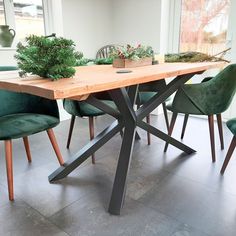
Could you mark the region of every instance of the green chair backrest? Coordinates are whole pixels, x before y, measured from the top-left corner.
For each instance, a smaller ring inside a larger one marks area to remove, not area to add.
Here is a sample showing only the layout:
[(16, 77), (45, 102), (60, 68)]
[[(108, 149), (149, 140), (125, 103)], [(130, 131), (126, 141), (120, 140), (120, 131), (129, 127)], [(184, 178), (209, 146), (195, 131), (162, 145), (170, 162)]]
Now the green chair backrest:
[(3, 116), (12, 114), (23, 113), (33, 113), (49, 115), (59, 118), (59, 113), (57, 103), (56, 101), (28, 94), (12, 92), (4, 90), (0, 90), (0, 102), (1, 100), (0, 109), (0, 117)]
[(186, 94), (199, 110), (203, 112), (203, 114), (219, 114), (225, 111), (229, 106), (235, 94), (236, 90), (236, 64), (229, 65), (219, 73), (212, 79), (203, 83), (199, 84), (189, 85), (183, 85), (183, 89)]
[[(22, 93), (13, 92), (4, 90), (0, 90), (0, 117), (3, 116), (12, 114), (23, 113), (33, 113), (49, 115), (59, 118), (59, 113), (57, 103), (56, 101), (28, 94)], [(17, 70), (17, 67), (9, 66), (0, 66), (0, 71), (4, 71)]]

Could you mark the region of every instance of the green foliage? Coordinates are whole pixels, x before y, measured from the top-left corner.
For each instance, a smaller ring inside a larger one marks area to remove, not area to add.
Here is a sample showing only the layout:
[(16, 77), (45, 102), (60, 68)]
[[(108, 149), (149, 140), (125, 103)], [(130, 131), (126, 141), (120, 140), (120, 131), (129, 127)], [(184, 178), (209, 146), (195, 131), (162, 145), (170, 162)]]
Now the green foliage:
[(26, 38), (26, 45), (19, 43), (17, 46), (17, 53), (15, 56), (21, 75), (25, 75), (27, 73), (35, 74), (45, 78), (51, 78), (52, 80), (56, 80), (60, 78), (67, 78), (72, 77), (75, 73), (75, 69), (72, 67), (76, 65), (77, 60), (84, 56), (81, 52), (76, 52), (74, 47), (75, 45), (73, 41), (61, 37), (57, 38), (57, 37), (50, 38), (48, 37), (32, 35)]
[(101, 58), (95, 59), (94, 63), (98, 65), (108, 65), (113, 63), (113, 58), (109, 57), (107, 58)]
[(93, 63), (94, 60), (92, 59), (90, 59), (82, 57), (83, 58), (78, 59), (76, 62), (76, 66), (86, 66), (91, 63)]
[(224, 59), (213, 56), (210, 56), (210, 55), (198, 52), (184, 52), (184, 53), (166, 54), (165, 57), (165, 62), (197, 62), (214, 61), (225, 61)]
[(128, 44), (129, 45), (119, 47), (112, 50), (111, 51), (110, 57), (114, 59), (127, 59), (136, 60), (147, 57), (153, 57), (153, 51), (152, 47), (148, 46), (144, 46), (140, 44), (136, 47), (134, 47)]

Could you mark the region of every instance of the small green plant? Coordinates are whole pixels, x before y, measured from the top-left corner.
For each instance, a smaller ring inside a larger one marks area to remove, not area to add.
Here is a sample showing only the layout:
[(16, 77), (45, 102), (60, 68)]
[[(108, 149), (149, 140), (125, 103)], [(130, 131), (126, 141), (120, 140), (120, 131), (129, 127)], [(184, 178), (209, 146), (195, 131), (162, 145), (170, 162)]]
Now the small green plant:
[(20, 70), (20, 75), (23, 76), (29, 73), (38, 75), (45, 78), (50, 78), (53, 80), (57, 80), (61, 78), (67, 78), (72, 77), (75, 73), (75, 69), (73, 68), (76, 64), (77, 60), (81, 59), (83, 56), (83, 54), (75, 51), (75, 45), (73, 41), (60, 37), (55, 37), (55, 35), (47, 36), (49, 37), (32, 35), (26, 38), (26, 45), (21, 44), (23, 43), (18, 43), (15, 57), (17, 61), (18, 66)]
[(107, 58), (99, 58), (94, 60), (94, 63), (97, 65), (108, 65), (113, 63), (113, 58), (109, 57)]
[(112, 50), (110, 54), (110, 57), (114, 59), (124, 59), (137, 60), (143, 58), (149, 57), (153, 57), (153, 51), (152, 47), (148, 46), (144, 46), (140, 44), (136, 47), (132, 46), (129, 44), (125, 45), (127, 46), (121, 46)]

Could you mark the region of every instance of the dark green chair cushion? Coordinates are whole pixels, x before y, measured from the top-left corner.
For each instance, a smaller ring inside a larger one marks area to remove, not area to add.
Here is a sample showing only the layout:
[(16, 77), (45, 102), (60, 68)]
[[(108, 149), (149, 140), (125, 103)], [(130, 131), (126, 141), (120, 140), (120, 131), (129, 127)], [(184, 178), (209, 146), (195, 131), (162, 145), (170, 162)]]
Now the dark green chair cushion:
[[(164, 91), (166, 87), (166, 83), (164, 79), (163, 80), (159, 80), (151, 82), (145, 83), (139, 85), (139, 91), (136, 104), (141, 105), (147, 102), (148, 101), (159, 92)], [(166, 101), (170, 100), (170, 98), (169, 97)]]
[(236, 135), (236, 118), (232, 118), (234, 119), (230, 119), (228, 122), (227, 120), (227, 124), (226, 122), (227, 126), (234, 135)]
[[(157, 92), (139, 92), (139, 100), (140, 104), (143, 104), (150, 100), (151, 98), (157, 94)], [(166, 102), (172, 99), (170, 97), (166, 99)]]
[(18, 114), (13, 114), (0, 117), (0, 140), (4, 140), (13, 139), (19, 138), (31, 135), (54, 127), (59, 124), (59, 119), (55, 117), (47, 115), (38, 114), (30, 113), (20, 113)]
[[(88, 117), (104, 115), (105, 113), (99, 109), (83, 101), (80, 101), (80, 102), (68, 99), (65, 99), (63, 103), (64, 109), (70, 114), (75, 116), (84, 117), (84, 116)], [(100, 100), (102, 101), (111, 107), (115, 109), (116, 109), (116, 106), (113, 101), (107, 100)]]
[(19, 93), (2, 90), (0, 90), (0, 102), (1, 100), (0, 109), (0, 117), (3, 116), (12, 114), (23, 113), (35, 113), (47, 115), (50, 115), (54, 117), (59, 118), (59, 113), (57, 103), (55, 100), (51, 100), (44, 98), (28, 94), (23, 93)]
[(140, 104), (143, 104), (150, 100), (150, 99), (158, 93), (154, 92), (139, 92), (139, 100)]
[[(4, 90), (0, 90), (0, 102), (1, 100), (0, 109), (0, 140), (14, 139), (26, 136), (46, 130), (54, 127), (59, 124), (59, 113), (57, 103), (56, 101), (28, 94), (12, 92)], [(0, 66), (0, 71), (4, 71), (17, 70), (17, 67), (11, 66)]]
[(233, 98), (236, 91), (236, 64), (232, 64), (228, 66), (213, 78), (203, 83), (197, 84), (187, 84), (182, 86), (177, 92), (174, 98), (171, 109), (173, 112), (180, 113), (190, 114), (205, 115), (219, 114), (225, 111), (229, 106)]
[[(192, 113), (190, 114), (200, 115), (202, 114), (200, 110), (195, 107), (195, 106), (193, 107), (194, 104), (190, 101), (192, 100), (186, 99), (179, 99), (179, 101), (183, 102), (183, 106), (186, 110), (185, 114), (188, 114), (189, 108), (190, 107), (192, 111)], [(166, 104), (166, 108), (171, 111), (174, 112), (173, 103), (173, 99), (169, 99), (168, 103)], [(214, 77), (208, 77), (204, 78), (201, 82), (201, 83), (206, 82), (212, 79)]]

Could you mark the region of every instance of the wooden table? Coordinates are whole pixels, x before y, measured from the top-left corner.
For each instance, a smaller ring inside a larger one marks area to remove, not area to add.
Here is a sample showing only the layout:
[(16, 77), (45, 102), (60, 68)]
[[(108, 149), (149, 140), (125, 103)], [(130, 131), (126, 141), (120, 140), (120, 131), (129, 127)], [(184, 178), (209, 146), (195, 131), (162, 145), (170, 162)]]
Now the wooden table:
[[(130, 163), (132, 155), (134, 141), (137, 127), (141, 128), (169, 143), (188, 154), (195, 152), (193, 149), (166, 134), (154, 127), (144, 122), (143, 119), (162, 103), (181, 86), (196, 74), (200, 74), (209, 69), (223, 67), (225, 63), (217, 62), (206, 62), (202, 63), (168, 63), (131, 69), (133, 73), (121, 74), (115, 73), (119, 70), (110, 66), (88, 66), (76, 68), (76, 75), (72, 78), (63, 79), (53, 82), (47, 79), (43, 79), (35, 76), (31, 76), (27, 78), (20, 79), (15, 72), (0, 72), (0, 88), (13, 91), (32, 94), (52, 99), (56, 99), (71, 98), (77, 100), (83, 100), (116, 118), (116, 121), (109, 126), (99, 134), (61, 167), (54, 171), (49, 177), (49, 181), (55, 181), (64, 178), (120, 131), (124, 130), (123, 137), (113, 188), (109, 207), (108, 211), (112, 214), (119, 214), (125, 198), (125, 187)], [(138, 84), (158, 80), (162, 80), (170, 77), (175, 77), (166, 87), (164, 91), (157, 94), (151, 99), (136, 111), (133, 108), (136, 98)], [(108, 91), (117, 106), (117, 110), (112, 108), (96, 98), (91, 94), (101, 91)], [(129, 87), (128, 91), (125, 87)]]

